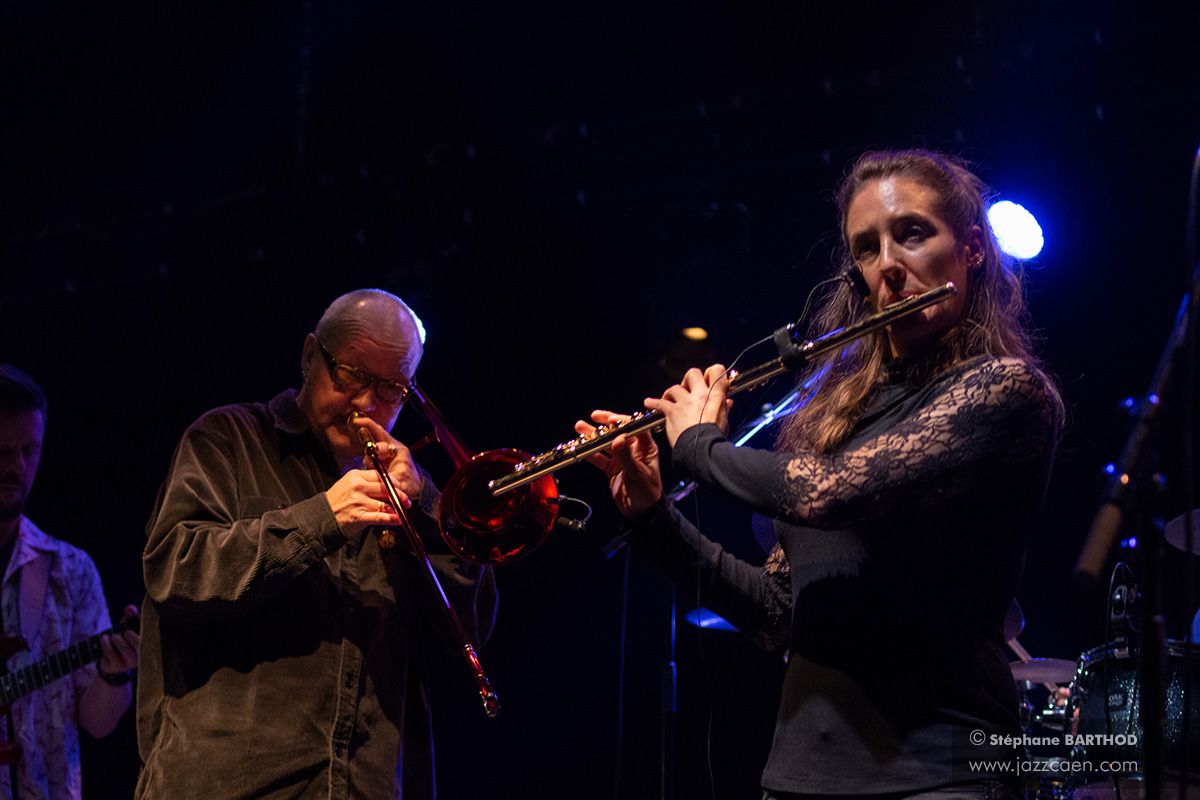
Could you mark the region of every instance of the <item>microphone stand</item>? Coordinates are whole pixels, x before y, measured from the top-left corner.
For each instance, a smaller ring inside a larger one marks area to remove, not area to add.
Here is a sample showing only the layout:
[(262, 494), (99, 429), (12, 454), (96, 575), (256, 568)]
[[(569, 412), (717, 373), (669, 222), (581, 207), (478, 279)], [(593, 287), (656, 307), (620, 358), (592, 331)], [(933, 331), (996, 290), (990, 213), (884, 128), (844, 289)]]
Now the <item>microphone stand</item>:
[(672, 583), (667, 662), (663, 665), (661, 690), (662, 696), (660, 758), (661, 765), (660, 782), (660, 800), (674, 800), (676, 793), (675, 758), (678, 709), (677, 693), (676, 636), (677, 601), (677, 590)]
[(1190, 298), (1188, 294), (1181, 303), (1170, 334), (1158, 361), (1148, 391), (1135, 410), (1135, 422), (1122, 450), (1120, 458), (1111, 470), (1104, 497), (1091, 525), (1086, 542), (1077, 560), (1074, 572), (1076, 579), (1088, 585), (1096, 585), (1116, 543), (1127, 505), (1131, 505), (1143, 472), (1154, 426), (1161, 412), (1162, 399), (1170, 385), (1176, 355), (1184, 343), (1189, 318), (1188, 309)]
[(1139, 711), (1142, 733), (1145, 797), (1161, 797), (1164, 786), (1166, 691), (1166, 622), (1162, 604), (1162, 531), (1154, 513), (1163, 501), (1163, 477), (1148, 474), (1151, 439), (1176, 367), (1176, 357), (1183, 348), (1193, 316), (1189, 311), (1194, 305), (1198, 284), (1194, 273), (1192, 285), (1180, 304), (1170, 333), (1156, 366), (1149, 389), (1134, 411), (1134, 424), (1116, 464), (1109, 468), (1110, 477), (1103, 497), (1075, 566), (1074, 575), (1077, 585), (1085, 588), (1095, 585), (1117, 541), (1122, 524), (1127, 520), (1149, 535), (1140, 536), (1143, 592), (1142, 613), (1142, 637), (1138, 647), (1138, 668), (1141, 696)]

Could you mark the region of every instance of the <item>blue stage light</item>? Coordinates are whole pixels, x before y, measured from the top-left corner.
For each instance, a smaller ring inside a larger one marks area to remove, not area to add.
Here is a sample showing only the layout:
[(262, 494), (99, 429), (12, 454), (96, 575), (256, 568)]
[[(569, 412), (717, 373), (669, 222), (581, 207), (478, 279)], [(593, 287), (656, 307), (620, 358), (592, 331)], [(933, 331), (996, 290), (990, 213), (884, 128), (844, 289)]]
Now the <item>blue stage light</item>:
[(988, 208), (987, 215), (1001, 249), (1007, 254), (1019, 260), (1032, 259), (1040, 253), (1045, 243), (1042, 229), (1032, 214), (1021, 205), (1006, 200), (994, 203)]

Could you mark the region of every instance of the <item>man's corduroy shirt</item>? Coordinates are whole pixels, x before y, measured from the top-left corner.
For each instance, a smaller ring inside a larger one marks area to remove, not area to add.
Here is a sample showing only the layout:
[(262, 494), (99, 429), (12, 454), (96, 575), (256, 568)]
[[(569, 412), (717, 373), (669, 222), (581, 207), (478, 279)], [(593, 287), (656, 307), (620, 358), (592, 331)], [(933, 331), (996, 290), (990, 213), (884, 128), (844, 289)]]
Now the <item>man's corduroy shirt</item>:
[[(312, 432), (290, 389), (266, 403), (226, 406), (205, 414), (185, 432), (150, 521), (143, 563), (148, 596), (143, 611), (142, 661), (137, 703), (139, 748), (144, 764), (137, 788), (138, 798), (432, 798), (434, 783), (429, 716), (420, 677), (421, 649), (439, 636), (440, 610), (405, 546), (381, 551), (373, 529), (347, 540), (323, 494), (340, 476), (333, 459)], [(449, 556), (433, 531), (437, 494), (427, 477), (414, 521), (419, 523), (446, 591), (476, 644), (491, 634), (497, 600), (492, 571)]]

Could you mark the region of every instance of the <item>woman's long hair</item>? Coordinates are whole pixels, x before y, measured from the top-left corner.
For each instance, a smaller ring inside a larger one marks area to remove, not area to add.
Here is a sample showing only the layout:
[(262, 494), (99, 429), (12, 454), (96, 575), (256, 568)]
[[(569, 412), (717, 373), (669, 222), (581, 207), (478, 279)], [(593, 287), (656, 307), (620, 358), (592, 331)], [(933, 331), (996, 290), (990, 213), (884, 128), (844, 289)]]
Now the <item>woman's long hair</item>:
[[(1037, 368), (1038, 362), (1033, 354), (1020, 276), (1001, 253), (985, 213), (990, 193), (986, 185), (957, 158), (925, 150), (871, 151), (860, 156), (843, 180), (836, 195), (841, 231), (840, 272), (854, 263), (846, 236), (846, 216), (851, 201), (868, 182), (902, 176), (935, 190), (941, 201), (940, 211), (960, 245), (966, 242), (974, 225), (983, 232), (983, 260), (969, 275), (963, 318), (941, 337), (941, 344), (926, 366), (934, 373), (975, 356), (1010, 356), (1024, 359)], [(882, 331), (812, 361), (803, 379), (815, 377), (813, 399), (788, 418), (780, 432), (776, 447), (783, 451), (813, 450), (827, 453), (844, 441), (865, 409), (874, 390), (883, 377), (888, 348), (886, 334)], [(860, 320), (874, 309), (844, 281), (813, 313), (812, 330), (827, 331)], [(1047, 378), (1046, 384), (1058, 398), (1053, 382)]]

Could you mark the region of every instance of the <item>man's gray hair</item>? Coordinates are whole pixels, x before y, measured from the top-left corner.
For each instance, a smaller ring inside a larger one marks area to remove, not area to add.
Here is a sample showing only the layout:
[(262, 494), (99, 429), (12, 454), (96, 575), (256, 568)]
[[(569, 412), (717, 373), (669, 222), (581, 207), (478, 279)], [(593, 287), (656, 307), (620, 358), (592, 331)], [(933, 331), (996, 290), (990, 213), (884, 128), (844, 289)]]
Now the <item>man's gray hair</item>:
[(316, 327), (315, 334), (329, 350), (337, 350), (350, 338), (361, 337), (390, 342), (412, 350), (415, 357), (412, 364), (413, 371), (422, 356), (425, 337), (425, 329), (419, 318), (401, 298), (382, 289), (368, 288), (351, 291), (335, 299), (323, 313)]

